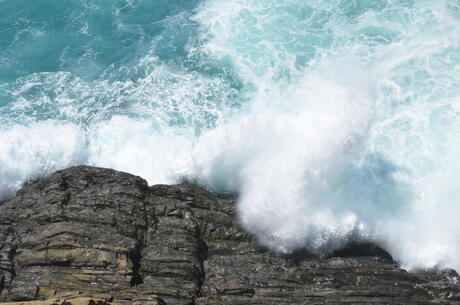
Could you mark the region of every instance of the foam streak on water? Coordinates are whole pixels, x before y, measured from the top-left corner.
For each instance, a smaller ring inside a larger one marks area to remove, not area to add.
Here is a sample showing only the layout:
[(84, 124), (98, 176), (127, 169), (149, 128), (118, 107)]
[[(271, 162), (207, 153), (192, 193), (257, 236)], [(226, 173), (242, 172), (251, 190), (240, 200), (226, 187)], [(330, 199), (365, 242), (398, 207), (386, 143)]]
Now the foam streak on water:
[(407, 268), (440, 266), (460, 269), (460, 185), (460, 68), (460, 2), (456, 0), (424, 1), (402, 0), (247, 0), (157, 1), (135, 0), (61, 2), (50, 0), (30, 1), (0, 1), (0, 148), (0, 199), (7, 199), (26, 181), (75, 164), (85, 164), (115, 168), (143, 176), (151, 183), (173, 183), (187, 177), (218, 191), (236, 191), (240, 193), (239, 212), (243, 225), (273, 250), (288, 252), (303, 247), (319, 255), (326, 254), (352, 240), (371, 240), (382, 246)]

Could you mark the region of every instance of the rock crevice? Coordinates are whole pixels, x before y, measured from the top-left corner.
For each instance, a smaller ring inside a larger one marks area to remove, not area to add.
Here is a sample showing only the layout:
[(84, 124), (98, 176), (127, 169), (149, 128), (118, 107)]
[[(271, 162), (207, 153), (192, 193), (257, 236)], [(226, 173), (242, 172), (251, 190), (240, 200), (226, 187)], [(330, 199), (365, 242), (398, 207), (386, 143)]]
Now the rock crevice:
[(370, 244), (352, 244), (327, 258), (318, 258), (302, 250), (288, 255), (275, 254), (262, 247), (240, 227), (235, 215), (235, 197), (215, 195), (193, 184), (163, 185), (150, 186), (140, 177), (108, 169), (80, 166), (57, 172), (49, 177), (32, 182), (23, 187), (14, 198), (0, 205), (0, 301), (20, 301), (55, 300), (73, 302), (110, 302), (115, 304), (152, 305), (156, 304), (201, 305), (238, 304), (460, 304), (460, 291), (458, 275), (453, 271), (428, 271), (409, 273), (401, 269), (384, 250)]

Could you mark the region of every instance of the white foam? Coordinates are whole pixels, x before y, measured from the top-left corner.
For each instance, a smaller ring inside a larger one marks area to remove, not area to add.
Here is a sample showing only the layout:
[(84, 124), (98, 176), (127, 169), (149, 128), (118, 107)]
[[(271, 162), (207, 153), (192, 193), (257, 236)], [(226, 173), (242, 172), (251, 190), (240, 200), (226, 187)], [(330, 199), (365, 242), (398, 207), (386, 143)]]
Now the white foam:
[(198, 176), (219, 187), (241, 190), (242, 196), (239, 205), (240, 216), (245, 227), (258, 235), (262, 242), (271, 247), (283, 251), (290, 251), (300, 246), (308, 246), (310, 250), (317, 252), (323, 251), (329, 247), (336, 247), (350, 234), (356, 229), (357, 219), (352, 209), (336, 209), (336, 202), (318, 202), (314, 194), (327, 187), (328, 179), (349, 157), (364, 135), (372, 116), (372, 108), (367, 96), (358, 90), (342, 86), (330, 79), (323, 79), (316, 76), (308, 76), (292, 87), (288, 95), (271, 96), (279, 100), (263, 107), (254, 107), (251, 112), (235, 119), (230, 123), (203, 134), (194, 152), (198, 168)]
[(24, 126), (16, 125), (0, 128), (0, 201), (10, 197), (25, 181), (47, 175), (59, 169), (86, 162), (85, 141), (81, 129), (77, 126), (69, 124), (65, 125), (50, 121), (39, 122)]
[(192, 145), (193, 137), (187, 130), (174, 130), (163, 130), (161, 134), (148, 120), (138, 120), (117, 116), (108, 121), (100, 122), (94, 126), (89, 134), (89, 164), (111, 168), (137, 174), (148, 180), (150, 184), (167, 183), (174, 183), (188, 174), (192, 162), (190, 153)]
[[(195, 18), (203, 24), (208, 40), (205, 48), (216, 57), (229, 57), (244, 79), (256, 84), (252, 112), (203, 136), (197, 149), (202, 158), (198, 173), (210, 182), (241, 190), (242, 195), (239, 209), (243, 224), (271, 248), (286, 251), (305, 246), (320, 255), (342, 245), (349, 237), (376, 241), (408, 268), (442, 266), (460, 269), (459, 245), (458, 202), (460, 190), (456, 185), (460, 172), (455, 156), (460, 152), (458, 100), (458, 6), (447, 1), (404, 4), (398, 1), (370, 1), (355, 3), (344, 1), (235, 1), (207, 0)], [(356, 61), (368, 70), (368, 79), (357, 77), (353, 68)], [(299, 55), (311, 53), (315, 53), (306, 67), (298, 63)], [(351, 65), (341, 69), (337, 64), (353, 60)], [(334, 67), (329, 74), (317, 67)], [(302, 80), (304, 72), (315, 77)], [(361, 90), (361, 95), (356, 99), (352, 94)]]

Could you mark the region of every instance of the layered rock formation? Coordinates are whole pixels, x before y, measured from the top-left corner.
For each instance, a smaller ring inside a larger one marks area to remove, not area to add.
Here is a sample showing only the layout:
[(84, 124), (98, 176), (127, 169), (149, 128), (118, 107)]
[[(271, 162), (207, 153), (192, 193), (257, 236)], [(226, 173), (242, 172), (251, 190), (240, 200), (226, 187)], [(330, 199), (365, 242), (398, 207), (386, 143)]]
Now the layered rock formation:
[(287, 256), (273, 253), (259, 246), (253, 238), (241, 229), (235, 217), (235, 199), (220, 197), (192, 184), (150, 186), (139, 177), (112, 170), (80, 166), (57, 172), (51, 176), (24, 186), (13, 199), (0, 205), (0, 301), (14, 302), (49, 300), (31, 304), (136, 304), (193, 304), (197, 305), (242, 304), (460, 304), (460, 287), (457, 274), (453, 271), (409, 273), (399, 268), (383, 250), (371, 245), (351, 245), (328, 258), (316, 258), (305, 252), (298, 252)]

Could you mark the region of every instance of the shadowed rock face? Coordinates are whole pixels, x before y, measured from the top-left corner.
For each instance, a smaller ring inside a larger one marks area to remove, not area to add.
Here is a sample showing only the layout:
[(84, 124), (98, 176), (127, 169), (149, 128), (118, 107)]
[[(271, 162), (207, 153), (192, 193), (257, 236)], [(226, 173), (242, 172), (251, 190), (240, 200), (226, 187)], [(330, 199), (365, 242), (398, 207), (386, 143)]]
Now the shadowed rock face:
[(43, 300), (50, 301), (29, 304), (61, 304), (63, 299), (75, 302), (96, 302), (87, 296), (115, 304), (190, 304), (201, 305), (210, 304), (436, 304), (460, 304), (460, 288), (457, 274), (453, 271), (409, 273), (399, 268), (387, 253), (372, 245), (351, 245), (326, 259), (319, 259), (301, 251), (288, 255), (279, 255), (262, 248), (246, 233), (241, 229), (235, 217), (235, 199), (216, 196), (199, 187), (189, 184), (148, 186), (142, 178), (113, 170), (80, 166), (57, 172), (49, 177), (27, 185), (11, 200), (0, 205), (0, 300), (5, 302)]

